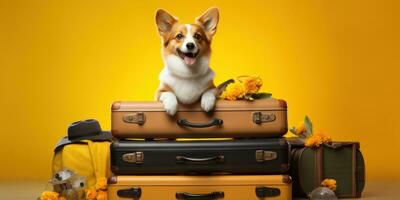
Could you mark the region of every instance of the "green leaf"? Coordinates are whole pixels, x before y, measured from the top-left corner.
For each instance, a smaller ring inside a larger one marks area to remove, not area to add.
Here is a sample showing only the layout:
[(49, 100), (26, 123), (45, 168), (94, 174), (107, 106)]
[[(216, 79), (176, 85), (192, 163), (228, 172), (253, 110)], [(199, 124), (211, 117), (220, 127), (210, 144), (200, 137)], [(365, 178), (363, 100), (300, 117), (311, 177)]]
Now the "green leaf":
[(250, 95), (253, 97), (251, 98), (258, 99), (267, 99), (272, 98), (272, 94), (271, 93), (267, 93), (261, 92), (263, 93), (257, 93)]
[(313, 126), (311, 121), (307, 115), (306, 115), (304, 120), (304, 124), (306, 129), (306, 136), (308, 137), (312, 135), (313, 133)]
[(225, 91), (226, 87), (230, 84), (235, 82), (234, 79), (230, 79), (218, 85), (216, 89), (217, 96), (220, 96), (223, 91)]

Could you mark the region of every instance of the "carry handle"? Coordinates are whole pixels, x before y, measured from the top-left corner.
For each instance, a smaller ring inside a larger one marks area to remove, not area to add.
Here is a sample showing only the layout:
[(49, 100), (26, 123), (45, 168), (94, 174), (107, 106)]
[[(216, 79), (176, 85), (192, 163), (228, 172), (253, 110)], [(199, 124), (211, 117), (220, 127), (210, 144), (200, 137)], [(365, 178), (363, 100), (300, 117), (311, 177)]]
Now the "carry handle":
[(205, 128), (215, 126), (219, 126), (223, 124), (223, 120), (221, 119), (215, 118), (210, 121), (211, 122), (205, 123), (195, 123), (191, 122), (186, 119), (178, 119), (177, 122), (178, 125), (181, 126), (195, 128)]
[(187, 163), (185, 162), (201, 163), (205, 163), (214, 162), (219, 163), (224, 162), (224, 156), (222, 155), (217, 155), (217, 156), (202, 158), (194, 158), (182, 156), (176, 156), (176, 162), (180, 162)]
[(218, 192), (213, 192), (206, 194), (195, 194), (184, 192), (177, 192), (176, 195), (176, 199), (179, 200), (214, 200), (224, 198), (224, 192), (222, 192), (216, 191)]
[(141, 198), (142, 192), (141, 188), (139, 187), (132, 187), (134, 188), (122, 189), (118, 190), (117, 193), (118, 197), (125, 198), (132, 198), (134, 200), (139, 200)]
[(256, 195), (258, 198), (263, 199), (269, 197), (275, 197), (280, 196), (281, 192), (279, 188), (266, 187), (260, 186), (261, 187), (256, 187), (255, 191)]

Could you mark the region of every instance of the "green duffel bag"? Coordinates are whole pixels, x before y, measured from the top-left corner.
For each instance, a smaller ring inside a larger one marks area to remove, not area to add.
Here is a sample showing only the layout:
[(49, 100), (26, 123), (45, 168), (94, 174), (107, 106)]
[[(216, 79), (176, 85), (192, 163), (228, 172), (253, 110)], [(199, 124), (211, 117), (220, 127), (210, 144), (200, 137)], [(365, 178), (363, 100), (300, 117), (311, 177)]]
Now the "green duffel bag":
[(330, 144), (324, 144), (319, 147), (311, 148), (298, 144), (291, 145), (291, 168), (290, 172), (293, 179), (293, 197), (307, 197), (315, 188), (319, 187), (324, 179), (335, 179), (337, 183), (336, 196), (340, 198), (360, 198), (365, 184), (365, 166), (363, 157), (359, 149), (359, 142), (333, 142)]

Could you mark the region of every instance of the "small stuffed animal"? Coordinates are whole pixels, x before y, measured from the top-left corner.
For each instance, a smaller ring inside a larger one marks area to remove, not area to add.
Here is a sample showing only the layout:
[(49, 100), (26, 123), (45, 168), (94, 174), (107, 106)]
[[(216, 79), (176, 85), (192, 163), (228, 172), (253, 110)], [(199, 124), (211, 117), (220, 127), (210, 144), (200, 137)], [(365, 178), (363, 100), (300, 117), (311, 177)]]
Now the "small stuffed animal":
[(74, 172), (68, 169), (64, 169), (60, 171), (56, 173), (55, 173), (51, 181), (50, 181), (53, 186), (55, 192), (57, 192), (62, 196), (63, 196), (68, 200), (73, 200), (80, 199), (84, 198), (85, 192), (84, 194), (84, 190), (86, 187), (86, 178), (82, 176), (80, 176)]

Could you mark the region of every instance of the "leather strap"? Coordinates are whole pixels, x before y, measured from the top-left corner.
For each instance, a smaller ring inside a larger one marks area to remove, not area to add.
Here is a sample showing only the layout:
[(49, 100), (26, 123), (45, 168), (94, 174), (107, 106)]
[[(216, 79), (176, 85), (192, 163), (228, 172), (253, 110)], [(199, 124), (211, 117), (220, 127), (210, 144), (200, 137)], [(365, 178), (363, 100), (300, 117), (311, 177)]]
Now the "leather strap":
[(357, 147), (358, 146), (354, 145), (352, 147), (352, 177), (352, 193), (353, 197), (356, 197), (357, 195), (357, 164)]
[(323, 154), (324, 148), (325, 147), (321, 146), (316, 149), (315, 158), (315, 170), (316, 174), (315, 185), (317, 187), (320, 185), (323, 180), (323, 176), (324, 162), (323, 164), (324, 159)]
[(356, 146), (356, 148), (359, 148), (359, 143), (357, 142), (334, 142), (330, 143), (326, 143), (322, 145), (329, 148), (335, 149), (348, 146)]
[[(301, 193), (301, 195), (306, 196), (307, 196), (307, 194), (302, 187), (301, 182), (302, 184), (302, 179), (301, 172), (300, 170), (302, 166), (302, 162), (300, 162), (302, 156), (304, 151), (308, 148), (306, 147), (302, 148), (298, 150), (294, 150), (293, 148), (294, 155), (293, 156), (293, 160), (297, 162), (297, 172), (295, 175), (295, 179), (299, 180), (292, 183), (296, 185), (297, 186), (293, 186), (294, 192), (297, 193)], [(296, 166), (295, 164), (294, 166)]]

